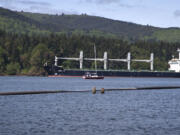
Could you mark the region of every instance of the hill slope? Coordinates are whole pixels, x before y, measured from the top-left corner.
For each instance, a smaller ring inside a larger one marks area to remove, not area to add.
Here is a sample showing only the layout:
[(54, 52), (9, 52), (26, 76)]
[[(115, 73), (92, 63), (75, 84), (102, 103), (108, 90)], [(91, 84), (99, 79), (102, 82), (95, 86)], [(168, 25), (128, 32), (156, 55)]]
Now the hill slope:
[(28, 32), (40, 29), (41, 27), (41, 23), (38, 22), (30, 18), (26, 17), (25, 16), (20, 14), (21, 13), (11, 11), (3, 8), (0, 8), (0, 29), (1, 29), (5, 31), (10, 32), (21, 33)]
[(130, 40), (140, 39), (155, 40), (161, 40), (169, 42), (180, 42), (180, 29), (178, 28), (171, 28), (165, 29), (149, 26), (145, 26), (132, 23), (125, 22), (114, 20), (104, 18), (100, 17), (84, 15), (53, 15), (34, 13), (20, 12), (16, 12), (12, 11), (2, 8), (0, 8), (0, 29), (4, 30), (8, 32), (23, 33), (37, 33), (60, 32), (72, 32), (76, 31), (80, 32), (84, 34), (110, 36), (114, 36), (119, 37)]
[(26, 13), (22, 13), (23, 15), (33, 19), (40, 22), (44, 25), (46, 26), (50, 26), (51, 27), (46, 27), (47, 29), (55, 32), (62, 31), (67, 31), (76, 30), (74, 29), (82, 30), (88, 32), (94, 30), (100, 31), (106, 33), (111, 33), (116, 35), (119, 36), (138, 37), (142, 35), (150, 35), (156, 28), (154, 27), (138, 25), (136, 24), (113, 20), (100, 17), (84, 15), (59, 15), (61, 16), (55, 15), (46, 15), (38, 14)]

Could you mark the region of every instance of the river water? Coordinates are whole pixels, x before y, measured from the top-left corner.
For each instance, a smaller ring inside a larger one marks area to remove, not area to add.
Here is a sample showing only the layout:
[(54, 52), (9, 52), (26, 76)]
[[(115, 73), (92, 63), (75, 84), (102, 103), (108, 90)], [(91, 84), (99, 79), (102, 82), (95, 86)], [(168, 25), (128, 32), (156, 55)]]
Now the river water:
[[(66, 93), (31, 95), (0, 96), (0, 135), (107, 135), (175, 135), (180, 135), (180, 89), (170, 90), (163, 90), (117, 91), (105, 92), (105, 94), (79, 93)], [(92, 89), (92, 87), (101, 88), (122, 88), (133, 87), (156, 86), (180, 86), (180, 79), (176, 78), (106, 78), (103, 80), (84, 80), (81, 78), (59, 78), (37, 77), (0, 77), (0, 92), (15, 91), (44, 90), (85, 90)]]

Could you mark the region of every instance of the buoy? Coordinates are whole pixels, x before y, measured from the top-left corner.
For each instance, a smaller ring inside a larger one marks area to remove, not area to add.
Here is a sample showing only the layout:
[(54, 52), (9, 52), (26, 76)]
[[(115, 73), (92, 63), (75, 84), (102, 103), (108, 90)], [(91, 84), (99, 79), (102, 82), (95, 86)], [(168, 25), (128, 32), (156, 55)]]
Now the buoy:
[(101, 94), (104, 94), (105, 91), (104, 88), (101, 88)]
[(95, 94), (96, 94), (96, 87), (93, 87), (92, 89), (92, 93)]
[(101, 88), (101, 94), (104, 94), (105, 91), (104, 88)]

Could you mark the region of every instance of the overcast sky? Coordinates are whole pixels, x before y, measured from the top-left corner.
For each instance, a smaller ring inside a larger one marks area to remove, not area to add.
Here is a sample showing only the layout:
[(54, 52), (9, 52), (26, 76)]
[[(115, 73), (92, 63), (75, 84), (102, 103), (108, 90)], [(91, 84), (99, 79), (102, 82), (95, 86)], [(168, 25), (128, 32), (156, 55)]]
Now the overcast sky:
[(132, 22), (145, 25), (149, 25), (161, 27), (180, 27), (180, 0), (0, 0), (0, 6), (6, 8), (19, 11), (23, 10), (24, 11), (44, 13), (55, 14), (61, 14), (62, 12), (66, 14), (78, 14), (85, 13), (89, 15), (92, 15), (104, 17), (112, 19), (125, 21)]

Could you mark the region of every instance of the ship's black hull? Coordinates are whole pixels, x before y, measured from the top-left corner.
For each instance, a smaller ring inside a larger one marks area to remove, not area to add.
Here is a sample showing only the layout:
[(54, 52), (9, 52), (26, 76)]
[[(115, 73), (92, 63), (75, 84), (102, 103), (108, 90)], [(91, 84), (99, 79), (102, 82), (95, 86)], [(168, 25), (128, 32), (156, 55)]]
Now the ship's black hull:
[[(180, 73), (174, 72), (164, 72), (148, 71), (125, 71), (109, 70), (98, 70), (97, 73), (99, 76), (112, 77), (169, 77), (180, 78)], [(71, 70), (73, 69), (66, 70), (65, 68), (65, 71), (62, 67), (58, 66), (50, 65), (52, 66), (44, 66), (44, 68), (49, 76), (58, 77), (63, 77), (61, 76), (67, 77), (65, 76), (76, 77), (82, 77), (87, 72), (88, 72), (92, 73), (96, 71), (88, 70)]]
[[(142, 71), (106, 71), (102, 70), (100, 71), (101, 70), (97, 71), (98, 75), (102, 75), (106, 77), (171, 77), (180, 78), (180, 73), (170, 72), (158, 72)], [(64, 70), (54, 73), (49, 74), (47, 75), (56, 77), (64, 76), (79, 77), (83, 76), (86, 72), (94, 72), (96, 71), (86, 70)]]

